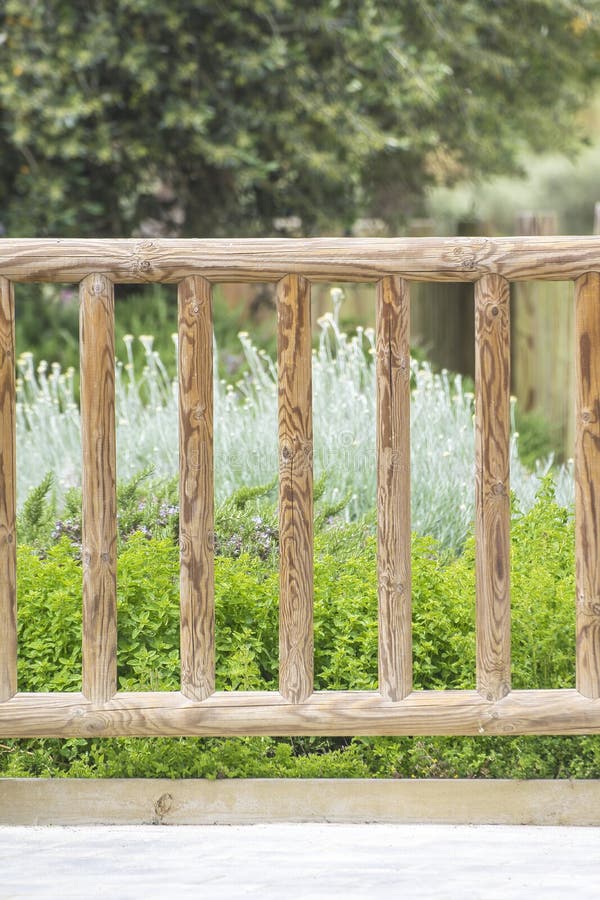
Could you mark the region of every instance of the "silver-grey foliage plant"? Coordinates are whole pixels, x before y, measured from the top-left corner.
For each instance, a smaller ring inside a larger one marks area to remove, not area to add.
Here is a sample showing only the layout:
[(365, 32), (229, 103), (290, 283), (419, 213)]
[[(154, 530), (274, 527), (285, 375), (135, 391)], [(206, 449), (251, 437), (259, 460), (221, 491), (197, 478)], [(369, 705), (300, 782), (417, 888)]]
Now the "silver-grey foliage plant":
[[(339, 328), (339, 313), (342, 291), (332, 290), (333, 310), (319, 320), (319, 342), (313, 353), (314, 461), (316, 478), (326, 475), (325, 497), (334, 503), (346, 498), (345, 514), (350, 520), (372, 511), (376, 501), (374, 332), (360, 327), (351, 338)], [(411, 478), (413, 530), (438, 538), (446, 547), (460, 548), (472, 524), (474, 507), (474, 395), (464, 389), (461, 377), (433, 371), (429, 363), (411, 361)], [(242, 332), (240, 338), (247, 363), (247, 373), (235, 386), (214, 377), (215, 493), (219, 503), (241, 486), (265, 484), (273, 480), (277, 472), (277, 375), (275, 363)], [(58, 495), (80, 483), (80, 416), (74, 393), (73, 372), (42, 362), (36, 367), (31, 353), (20, 357), (17, 387), (17, 425), (18, 503), (51, 470)], [(140, 337), (147, 358), (142, 373), (134, 371), (132, 337), (125, 337), (126, 362), (116, 362), (117, 477), (127, 480), (151, 464), (157, 476), (174, 476), (178, 470), (177, 381), (170, 379), (149, 335)], [(513, 431), (511, 446), (511, 485), (521, 510), (531, 507), (541, 480), (553, 461), (539, 463), (535, 472), (529, 472), (518, 458), (518, 435)], [(573, 501), (573, 465), (569, 463), (555, 471), (557, 501), (570, 508)]]

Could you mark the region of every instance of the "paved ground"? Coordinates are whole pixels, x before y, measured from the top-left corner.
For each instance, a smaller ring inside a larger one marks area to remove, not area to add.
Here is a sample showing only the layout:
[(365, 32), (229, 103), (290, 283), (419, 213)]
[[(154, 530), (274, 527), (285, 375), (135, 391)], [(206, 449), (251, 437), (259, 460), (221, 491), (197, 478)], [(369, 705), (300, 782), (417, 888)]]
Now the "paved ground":
[(460, 900), (498, 900), (506, 898), (598, 898), (600, 894), (600, 828), (499, 826), (273, 824), (244, 826), (0, 827), (0, 898), (55, 898), (59, 900), (122, 900), (255, 898), (315, 899), (320, 898), (453, 898)]

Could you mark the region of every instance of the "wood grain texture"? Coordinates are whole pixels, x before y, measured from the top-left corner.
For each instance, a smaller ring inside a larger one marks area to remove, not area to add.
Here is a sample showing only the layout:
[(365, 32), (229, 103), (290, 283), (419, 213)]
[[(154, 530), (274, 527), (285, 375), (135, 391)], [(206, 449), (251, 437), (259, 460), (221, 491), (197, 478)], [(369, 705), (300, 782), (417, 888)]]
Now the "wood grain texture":
[[(161, 825), (225, 825), (292, 822), (429, 824), (573, 826), (600, 826), (600, 779), (506, 779), (490, 778), (217, 778), (68, 778), (0, 778), (0, 825), (5, 826)], [(41, 843), (47, 839), (48, 832), (40, 834)], [(203, 840), (203, 853), (207, 855), (207, 844)], [(53, 844), (53, 861), (58, 858)]]
[(310, 287), (306, 280), (293, 275), (280, 280), (277, 291), (279, 411), (279, 514), (280, 538), (280, 663), (279, 684), (282, 695), (292, 702), (300, 703), (312, 693), (313, 679), (313, 470), (312, 377)]
[(200, 275), (211, 281), (278, 281), (288, 274), (301, 275), (313, 281), (376, 281), (387, 275), (401, 275), (408, 278), (433, 281), (475, 281), (487, 274), (500, 274), (510, 280), (568, 280), (600, 268), (600, 238), (596, 236), (572, 237), (535, 236), (498, 238), (471, 237), (457, 238), (364, 238), (161, 240), (147, 239), (92, 240), (78, 239), (3, 239), (0, 245), (0, 274), (15, 281), (80, 281), (90, 272), (100, 272), (114, 282), (178, 282), (191, 275)]
[(376, 332), (377, 400), (377, 485), (378, 549), (379, 667), (379, 689), (384, 697), (393, 701), (402, 700), (412, 689), (411, 528), (410, 481), (410, 304), (408, 284), (399, 277), (381, 279), (377, 286)]
[(476, 417), (475, 422), (476, 500), (477, 668), (477, 688), (487, 700), (499, 700), (510, 691), (510, 504), (509, 471), (510, 415), (510, 342), (509, 283), (501, 276), (485, 276), (475, 285), (476, 345)]
[(276, 692), (216, 692), (202, 703), (189, 700), (180, 693), (158, 692), (120, 693), (101, 707), (77, 693), (23, 693), (0, 705), (0, 737), (52, 737), (166, 736), (307, 735), (508, 735), (531, 734), (600, 734), (600, 704), (573, 690), (535, 690), (513, 691), (500, 701), (488, 702), (476, 691), (449, 691), (414, 692), (398, 703), (386, 700), (377, 692), (316, 692), (301, 703), (290, 702)]
[(179, 448), (180, 470), (180, 619), (181, 689), (184, 696), (203, 701), (215, 688), (214, 531), (213, 418), (213, 338), (211, 284), (201, 277), (189, 277), (180, 284), (178, 292), (179, 318)]
[(15, 373), (14, 294), (13, 287), (7, 279), (0, 277), (0, 702), (8, 699), (14, 695), (17, 689), (17, 619), (16, 596), (16, 461), (15, 438), (16, 432), (15, 409)]
[(589, 273), (576, 281), (576, 371), (577, 389), (576, 412), (575, 488), (576, 588), (576, 687), (585, 697), (600, 698), (600, 273)]
[(83, 657), (82, 662), (83, 693), (92, 703), (104, 703), (117, 691), (116, 561), (117, 534), (116, 513), (115, 391), (114, 310), (114, 291), (112, 283), (101, 274), (90, 274), (80, 285), (80, 340), (81, 374), (82, 472)]

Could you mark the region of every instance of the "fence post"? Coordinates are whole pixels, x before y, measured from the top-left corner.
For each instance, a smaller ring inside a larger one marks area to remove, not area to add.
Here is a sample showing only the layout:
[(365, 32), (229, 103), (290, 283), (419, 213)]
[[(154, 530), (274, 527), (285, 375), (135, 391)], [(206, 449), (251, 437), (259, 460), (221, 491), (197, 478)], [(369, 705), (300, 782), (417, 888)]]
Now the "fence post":
[(83, 694), (95, 703), (104, 703), (114, 695), (117, 689), (116, 564), (117, 529), (116, 524), (115, 371), (114, 328), (114, 288), (110, 280), (101, 274), (90, 274), (80, 284), (81, 421), (83, 466), (82, 473), (83, 654), (82, 663)]
[(279, 505), (280, 541), (280, 693), (291, 702), (298, 703), (308, 698), (313, 691), (313, 468), (312, 379), (310, 284), (302, 277), (290, 275), (279, 281), (277, 288), (279, 409)]
[(12, 284), (5, 277), (0, 277), (0, 497), (0, 702), (8, 700), (17, 692), (17, 634), (16, 611), (16, 534), (15, 399), (15, 346), (14, 323), (14, 292)]
[(575, 461), (576, 537), (577, 654), (577, 688), (584, 696), (594, 699), (600, 698), (600, 358), (600, 273), (593, 272), (576, 280), (576, 318), (577, 420)]
[(475, 284), (476, 336), (476, 396), (475, 401), (476, 489), (477, 674), (477, 688), (485, 698), (492, 701), (502, 699), (510, 690), (510, 506), (509, 473), (510, 417), (510, 343), (509, 282), (499, 275), (486, 275)]
[(410, 314), (409, 286), (403, 279), (393, 276), (382, 279), (377, 286), (376, 333), (377, 399), (377, 487), (378, 555), (379, 651), (379, 689), (383, 696), (393, 701), (402, 700), (412, 689), (411, 555), (410, 462), (410, 346), (409, 342)]
[(192, 276), (181, 282), (178, 289), (179, 421), (180, 497), (180, 628), (181, 692), (190, 699), (204, 700), (215, 690), (214, 529), (213, 421), (213, 342), (211, 284), (202, 277)]

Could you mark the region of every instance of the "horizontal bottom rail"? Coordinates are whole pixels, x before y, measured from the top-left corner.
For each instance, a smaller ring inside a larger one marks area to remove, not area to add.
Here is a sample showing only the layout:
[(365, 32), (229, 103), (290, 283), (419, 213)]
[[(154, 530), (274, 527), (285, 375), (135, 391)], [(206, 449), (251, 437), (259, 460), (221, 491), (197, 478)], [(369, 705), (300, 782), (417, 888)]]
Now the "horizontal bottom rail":
[(600, 700), (589, 700), (574, 690), (515, 690), (499, 701), (489, 702), (475, 691), (432, 691), (414, 692), (400, 702), (388, 701), (376, 692), (349, 691), (313, 693), (304, 703), (292, 704), (276, 692), (217, 692), (202, 702), (191, 701), (179, 692), (121, 692), (105, 704), (92, 703), (79, 693), (20, 693), (0, 706), (0, 736), (17, 738), (42, 737), (191, 736), (309, 735), (318, 736), (357, 735), (473, 735), (582, 734), (600, 732)]
[(40, 779), (0, 779), (0, 826), (47, 825), (72, 826), (95, 825), (226, 825), (286, 822), (383, 823), (415, 824), (420, 823), (530, 825), (600, 825), (600, 780), (581, 780), (387, 779), (192, 779), (180, 780), (147, 778), (103, 779), (44, 778)]

